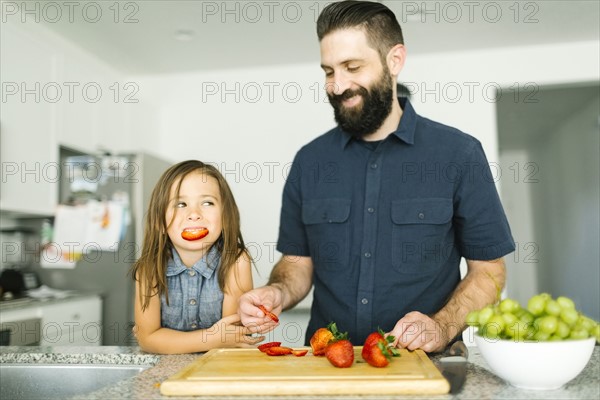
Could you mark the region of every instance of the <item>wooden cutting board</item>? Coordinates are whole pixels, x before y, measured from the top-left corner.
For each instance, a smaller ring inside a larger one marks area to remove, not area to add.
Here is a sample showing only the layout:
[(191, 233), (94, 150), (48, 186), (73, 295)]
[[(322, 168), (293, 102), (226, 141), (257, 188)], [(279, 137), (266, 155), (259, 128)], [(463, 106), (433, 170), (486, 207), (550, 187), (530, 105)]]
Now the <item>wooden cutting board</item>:
[(449, 392), (449, 384), (422, 350), (410, 351), (402, 349), (400, 357), (393, 358), (389, 365), (383, 368), (375, 368), (364, 362), (361, 356), (362, 347), (355, 347), (355, 362), (350, 368), (336, 368), (324, 357), (314, 357), (311, 351), (304, 357), (297, 357), (292, 355), (280, 356), (269, 356), (256, 349), (214, 349), (203, 355), (161, 384), (161, 394), (169, 396), (231, 396), (242, 395), (246, 396), (275, 395), (382, 395), (405, 394), (444, 394)]

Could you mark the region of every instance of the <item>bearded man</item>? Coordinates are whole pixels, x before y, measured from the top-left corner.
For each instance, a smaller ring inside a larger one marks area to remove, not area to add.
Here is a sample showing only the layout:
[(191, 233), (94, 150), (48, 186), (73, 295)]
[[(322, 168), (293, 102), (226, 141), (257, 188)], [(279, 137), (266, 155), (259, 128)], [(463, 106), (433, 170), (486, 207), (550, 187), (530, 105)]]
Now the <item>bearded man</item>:
[[(240, 298), (239, 312), (243, 324), (264, 333), (276, 326), (257, 306), (262, 305), (277, 314), (296, 305), (314, 288), (310, 322), (306, 334), (306, 344), (317, 329), (335, 320), (340, 331), (348, 331), (353, 344), (360, 345), (370, 333), (380, 328), (396, 337), (394, 343), (397, 347), (435, 352), (442, 350), (462, 333), (467, 313), (495, 302), (505, 282), (505, 269), (502, 257), (514, 250), (514, 243), (481, 143), (470, 135), (418, 115), (407, 98), (397, 98), (397, 81), (406, 59), (402, 30), (394, 14), (382, 3), (361, 1), (342, 1), (325, 7), (316, 23), (327, 92), (338, 126), (307, 144), (297, 153), (284, 189), (277, 249), (284, 255), (273, 269), (267, 285), (248, 292)], [(466, 258), (467, 273), (462, 281), (459, 266), (461, 258)]]

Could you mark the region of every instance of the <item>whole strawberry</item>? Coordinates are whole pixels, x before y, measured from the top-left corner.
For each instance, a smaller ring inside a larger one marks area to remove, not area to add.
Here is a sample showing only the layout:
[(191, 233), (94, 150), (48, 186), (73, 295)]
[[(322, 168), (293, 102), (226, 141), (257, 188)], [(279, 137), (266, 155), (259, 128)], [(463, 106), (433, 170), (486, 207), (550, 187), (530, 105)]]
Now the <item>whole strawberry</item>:
[(354, 361), (354, 349), (352, 343), (347, 339), (343, 339), (332, 343), (328, 345), (325, 351), (325, 355), (328, 360), (336, 367), (341, 368), (346, 368), (351, 367)]
[(384, 332), (379, 329), (378, 332), (374, 332), (369, 335), (365, 341), (363, 347), (361, 354), (363, 359), (372, 366), (377, 367), (384, 367), (388, 365), (389, 361), (392, 356), (399, 356), (397, 349), (391, 347), (390, 344), (396, 339), (392, 336), (384, 337)]
[(313, 355), (317, 356), (321, 356), (325, 354), (325, 350), (331, 341), (341, 338), (341, 334), (338, 330), (336, 325), (333, 321), (332, 323), (328, 324), (326, 328), (320, 328), (314, 333), (309, 342), (313, 352)]

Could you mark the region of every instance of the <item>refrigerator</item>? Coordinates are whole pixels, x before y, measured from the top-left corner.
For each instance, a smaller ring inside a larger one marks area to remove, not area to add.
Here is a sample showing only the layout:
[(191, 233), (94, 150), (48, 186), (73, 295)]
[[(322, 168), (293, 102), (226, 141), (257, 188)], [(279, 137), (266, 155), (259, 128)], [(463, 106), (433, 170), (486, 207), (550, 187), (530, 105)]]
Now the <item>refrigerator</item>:
[[(112, 155), (86, 155), (62, 147), (60, 156), (61, 174), (59, 197), (59, 204), (72, 206), (90, 201), (103, 202), (117, 198), (127, 203), (123, 215), (123, 226), (118, 243), (107, 250), (93, 248), (79, 259), (72, 268), (54, 268), (48, 263), (39, 263), (36, 271), (42, 283), (54, 289), (71, 290), (98, 293), (103, 300), (102, 331), (102, 344), (109, 346), (127, 346), (137, 344), (132, 334), (133, 320), (134, 282), (130, 274), (130, 268), (140, 254), (143, 235), (143, 222), (151, 193), (159, 177), (171, 164), (160, 158), (147, 153)], [(81, 179), (82, 170), (86, 179)]]

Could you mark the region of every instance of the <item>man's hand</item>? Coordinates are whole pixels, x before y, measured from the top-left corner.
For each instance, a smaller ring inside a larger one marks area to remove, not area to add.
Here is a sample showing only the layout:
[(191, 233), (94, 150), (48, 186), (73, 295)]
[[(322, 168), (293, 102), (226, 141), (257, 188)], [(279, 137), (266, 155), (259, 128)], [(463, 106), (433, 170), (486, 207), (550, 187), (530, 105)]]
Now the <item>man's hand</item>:
[(247, 292), (240, 297), (239, 302), (238, 313), (242, 324), (254, 333), (265, 333), (273, 330), (278, 324), (266, 315), (258, 306), (261, 305), (274, 314), (279, 315), (283, 308), (282, 293), (279, 288), (272, 286), (265, 286)]
[(393, 330), (385, 335), (392, 335), (396, 338), (392, 345), (410, 350), (421, 349), (426, 352), (433, 352), (442, 351), (447, 345), (450, 339), (448, 338), (444, 328), (436, 321), (430, 317), (417, 311), (414, 311), (407, 314), (397, 322)]
[(505, 283), (505, 268), (503, 259), (487, 261), (467, 260), (467, 274), (459, 284), (446, 304), (434, 316), (428, 316), (416, 311), (410, 312), (398, 321), (390, 333), (396, 337), (394, 345), (411, 350), (419, 348), (427, 352), (436, 352), (444, 350), (450, 341), (464, 330), (466, 315), (471, 311), (480, 309), (496, 302)]

